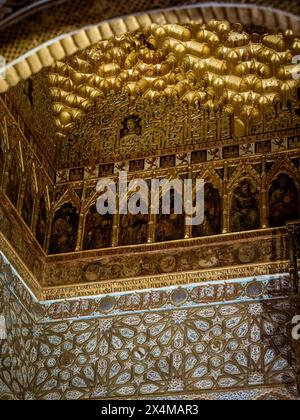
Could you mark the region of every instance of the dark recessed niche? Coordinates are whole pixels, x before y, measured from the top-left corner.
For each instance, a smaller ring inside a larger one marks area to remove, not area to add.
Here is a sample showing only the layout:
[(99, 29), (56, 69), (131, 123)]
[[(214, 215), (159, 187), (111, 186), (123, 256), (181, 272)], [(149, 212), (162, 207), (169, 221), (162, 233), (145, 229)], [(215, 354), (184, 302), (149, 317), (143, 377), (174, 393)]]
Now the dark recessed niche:
[(135, 161), (130, 161), (129, 167), (129, 171), (131, 172), (144, 170), (144, 160), (133, 160)]
[(202, 163), (207, 161), (207, 151), (195, 151), (197, 152), (192, 152), (192, 156), (191, 160), (192, 164)]
[(99, 170), (99, 177), (102, 177), (109, 176), (114, 174), (114, 164), (109, 164), (105, 165), (100, 165)]
[(172, 155), (168, 156), (164, 156), (160, 158), (160, 166), (161, 168), (165, 168), (174, 167), (176, 163), (176, 157), (175, 155)]
[(83, 180), (84, 176), (84, 168), (81, 168), (77, 169), (72, 169), (70, 170), (70, 174), (69, 178), (70, 182), (80, 181)]

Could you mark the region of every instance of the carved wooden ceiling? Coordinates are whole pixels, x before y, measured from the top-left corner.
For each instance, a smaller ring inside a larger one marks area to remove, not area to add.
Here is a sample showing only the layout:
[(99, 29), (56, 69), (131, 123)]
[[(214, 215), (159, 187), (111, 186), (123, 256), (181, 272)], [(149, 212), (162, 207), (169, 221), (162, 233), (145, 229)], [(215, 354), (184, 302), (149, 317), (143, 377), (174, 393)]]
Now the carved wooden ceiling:
[[(216, 1), (210, 2), (203, 0), (134, 0), (129, 2), (125, 0), (47, 0), (33, 1), (1, 0), (0, 5), (0, 30), (6, 28), (0, 35), (0, 54), (4, 55), (8, 62), (17, 58), (23, 54), (43, 43), (60, 35), (69, 32), (119, 16), (123, 16), (135, 13), (184, 5), (207, 4), (203, 13), (204, 19), (225, 19), (244, 22), (250, 15), (253, 23), (265, 24), (271, 29), (279, 26), (291, 18), (291, 15), (274, 20), (266, 10), (269, 7), (278, 9), (296, 16), (300, 14), (300, 5), (298, 0), (256, 0), (240, 1), (230, 0), (220, 3)], [(253, 13), (247, 9), (247, 5), (265, 7), (265, 9), (256, 9)], [(23, 23), (19, 24), (20, 19), (23, 19)], [(238, 3), (243, 3), (240, 9)], [(225, 16), (221, 11), (225, 9)]]
[[(70, 2), (70, 0), (0, 0), (0, 23), (1, 29), (8, 26), (16, 23), (16, 21), (23, 19), (33, 14), (37, 13), (46, 8), (55, 7), (60, 4)], [(259, 1), (255, 0), (248, 0), (247, 3), (256, 3), (260, 5), (264, 5), (281, 8), (292, 13), (297, 13), (297, 1), (284, 2), (275, 0), (266, 2), (263, 0)], [(176, 5), (180, 3), (187, 4), (192, 3), (196, 3), (196, 1), (186, 1), (174, 0), (172, 5)], [(153, 3), (153, 8), (158, 7), (156, 0)], [(104, 3), (100, 0), (92, 3)], [(93, 2), (85, 1), (85, 3), (91, 3)], [(166, 4), (161, 6), (166, 7)], [(199, 4), (202, 1), (198, 1)], [(230, 0), (227, 2), (230, 3)]]
[[(154, 145), (155, 154), (149, 145), (154, 134), (149, 134), (150, 127), (157, 130), (155, 136), (168, 150), (187, 149), (192, 145), (198, 147), (200, 139), (207, 150), (208, 141), (221, 136), (222, 139), (243, 138), (247, 135), (264, 132), (263, 119), (279, 120), (278, 105), (284, 108), (297, 97), (297, 83), (292, 76), (292, 57), (300, 53), (300, 42), (297, 36), (300, 27), (297, 18), (264, 9), (248, 9), (246, 4), (242, 9), (231, 8), (215, 9), (198, 7), (144, 14), (101, 24), (56, 43), (27, 58), (9, 72), (7, 79), (13, 86), (6, 96), (7, 103), (44, 165), (52, 168), (50, 176), (58, 170), (153, 156), (163, 152), (160, 146)], [(222, 125), (217, 136), (212, 128), (201, 134), (194, 123), (204, 117), (205, 112), (213, 114), (220, 112)], [(99, 7), (98, 23), (104, 8), (109, 16), (147, 7), (146, 1), (140, 7), (130, 3), (127, 10), (123, 2), (113, 3), (111, 9), (105, 8), (105, 1), (97, 3)], [(138, 119), (135, 135), (140, 134), (137, 142), (121, 144), (130, 115)], [(284, 2), (279, 5), (286, 11), (300, 14), (298, 2)], [(232, 22), (240, 18), (244, 25), (210, 19), (216, 16), (226, 17)], [(168, 1), (158, 0), (152, 7), (169, 6)], [(74, 29), (80, 27), (78, 14), (78, 19), (64, 29)], [(11, 43), (8, 50), (16, 55), (31, 47), (29, 42), (23, 51), (14, 51)], [(47, 33), (46, 26), (42, 36), (56, 36), (60, 32)], [(161, 134), (161, 126), (165, 125), (166, 133)], [(19, 43), (16, 33), (13, 40)], [(82, 14), (82, 24), (87, 22)], [(279, 7), (278, 2), (273, 2), (273, 6)], [(188, 131), (181, 136), (181, 129)], [(29, 80), (18, 83), (21, 78)], [(32, 72), (37, 74), (30, 78)]]
[(115, 95), (121, 91), (127, 93), (133, 102), (140, 96), (154, 104), (162, 100), (169, 100), (173, 102), (178, 99), (192, 106), (197, 105), (203, 109), (222, 109), (238, 118), (238, 123), (242, 127), (248, 118), (253, 118), (259, 121), (267, 111), (274, 108), (278, 102), (287, 102), (294, 94), (298, 84), (292, 75), (293, 68), (292, 58), (300, 52), (300, 41), (289, 30), (283, 35), (251, 35), (239, 24), (233, 26), (226, 22), (211, 21), (209, 25), (153, 25), (148, 32), (125, 36), (100, 43), (65, 62), (58, 62), (51, 68), (49, 76), (58, 140), (68, 138), (77, 120), (84, 118), (96, 102), (109, 97), (115, 104)]
[[(262, 27), (260, 35), (252, 28), (223, 21), (212, 21), (206, 24), (172, 24), (164, 25), (152, 24), (148, 30), (139, 31), (102, 41), (63, 61), (59, 61), (32, 78), (9, 91), (8, 101), (23, 121), (27, 132), (39, 146), (55, 169), (92, 165), (104, 161), (113, 161), (136, 157), (136, 151), (143, 155), (143, 147), (137, 140), (133, 146), (127, 142), (122, 151), (121, 139), (128, 117), (132, 115), (142, 119), (141, 134), (147, 144), (147, 152), (151, 153), (146, 129), (155, 127), (155, 120), (148, 120), (152, 114), (164, 115), (165, 127), (182, 127), (190, 114), (196, 119), (205, 111), (214, 115), (219, 112), (225, 118), (233, 120), (234, 137), (243, 137), (248, 134), (248, 123), (259, 125), (266, 117), (278, 118), (278, 105), (286, 109), (289, 101), (297, 96), (298, 83), (293, 77), (292, 57), (300, 53), (300, 41), (290, 29), (281, 34), (267, 35)], [(170, 112), (177, 121), (170, 121)], [(177, 134), (170, 134), (174, 141)], [(193, 123), (187, 123), (193, 131)]]
[(21, 20), (33, 14), (46, 8), (66, 2), (67, 0), (0, 0), (0, 30), (6, 28), (10, 25), (12, 25)]

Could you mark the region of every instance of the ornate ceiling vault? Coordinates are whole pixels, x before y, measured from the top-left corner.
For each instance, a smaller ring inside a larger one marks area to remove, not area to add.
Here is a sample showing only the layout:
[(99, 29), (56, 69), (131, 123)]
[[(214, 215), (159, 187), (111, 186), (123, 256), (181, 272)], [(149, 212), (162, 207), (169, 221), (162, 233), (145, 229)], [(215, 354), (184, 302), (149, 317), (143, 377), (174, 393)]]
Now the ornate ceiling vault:
[[(157, 155), (210, 147), (227, 142), (244, 143), (250, 141), (245, 137), (273, 131), (275, 125), (282, 128), (296, 128), (299, 117), (297, 91), (300, 83), (293, 78), (293, 56), (300, 54), (300, 41), (291, 30), (276, 34), (268, 34), (265, 28), (252, 27), (221, 21), (211, 21), (207, 24), (195, 23), (159, 25), (153, 22), (147, 30), (137, 30), (99, 42), (63, 61), (59, 60), (26, 82), (22, 82), (8, 92), (7, 97), (11, 110), (21, 118), (28, 134), (32, 137), (41, 159), (48, 158), (48, 166), (55, 170), (115, 162), (141, 157), (153, 157)], [(125, 136), (130, 115), (138, 126), (131, 132), (136, 138)]]
[(58, 62), (51, 68), (49, 77), (58, 139), (66, 138), (77, 120), (84, 117), (95, 105), (95, 103), (110, 96), (112, 101), (117, 103), (113, 95), (124, 91), (133, 102), (140, 97), (156, 106), (160, 102), (172, 102), (180, 101), (188, 106), (215, 112), (219, 110), (236, 118), (234, 136), (245, 136), (247, 120), (260, 121), (269, 113), (275, 112), (279, 102), (285, 108), (297, 90), (298, 83), (293, 77), (292, 57), (300, 53), (300, 41), (290, 30), (281, 35), (266, 35), (250, 34), (241, 24), (231, 25), (227, 22), (213, 21), (205, 25), (190, 24), (182, 25), (152, 25), (147, 32), (138, 32), (98, 43), (78, 54), (66, 62)]
[[(4, 208), (2, 225), (8, 239), (14, 242), (14, 212), (10, 212), (11, 204), (38, 241), (38, 259), (28, 257), (33, 238), (15, 245), (28, 261), (29, 269), (44, 287), (59, 286), (58, 296), (66, 292), (62, 289), (66, 280), (59, 272), (73, 271), (68, 280), (73, 286), (95, 281), (97, 290), (102, 290), (101, 281), (106, 281), (105, 288), (130, 277), (130, 288), (157, 284), (156, 279), (149, 281), (150, 276), (179, 272), (188, 283), (208, 266), (213, 271), (203, 274), (207, 280), (224, 274), (223, 267), (230, 269), (226, 275), (236, 278), (240, 265), (249, 264), (247, 274), (254, 270), (252, 264), (258, 264), (257, 274), (285, 272), (288, 257), (285, 244), (279, 253), (272, 253), (272, 238), (279, 243), (285, 240), (285, 232), (281, 230), (286, 217), (298, 218), (299, 150), (299, 82), (293, 78), (292, 58), (300, 53), (300, 41), (291, 28), (278, 33), (269, 33), (264, 25), (254, 25), (252, 14), (247, 25), (211, 19), (206, 24), (198, 7), (131, 16), (90, 29), (90, 39), (85, 32), (77, 33), (76, 43), (66, 43), (74, 52), (66, 59), (66, 48), (57, 42), (46, 68), (24, 81), (8, 91), (1, 102), (1, 149), (3, 156), (1, 180), (3, 194), (0, 198)], [(97, 221), (97, 237), (93, 230), (96, 180), (107, 175), (116, 180), (119, 170), (129, 170), (131, 179), (138, 174), (148, 181), (151, 177), (186, 178), (203, 177), (209, 186), (211, 213), (215, 221), (202, 229), (194, 230), (186, 227), (184, 217), (172, 223), (168, 234), (165, 221), (149, 217), (133, 225), (130, 239), (127, 233), (127, 222), (117, 215), (111, 219)], [(277, 216), (275, 203), (279, 188), (287, 189), (288, 215)], [(247, 210), (247, 221), (237, 212), (246, 190), (253, 208)], [(208, 243), (218, 256), (207, 259), (203, 253)], [(244, 245), (242, 251), (226, 243), (237, 239)], [(148, 258), (149, 251), (161, 253), (157, 261)], [(178, 249), (191, 248), (194, 252), (182, 251), (178, 262)], [(60, 223), (68, 229), (65, 235), (60, 233)], [(260, 238), (260, 250), (254, 245), (258, 234)], [(141, 253), (141, 261), (134, 262), (136, 252)], [(102, 226), (106, 227), (106, 241), (102, 236)], [(250, 237), (253, 243), (248, 250), (246, 243)], [(13, 80), (13, 74), (8, 72), (7, 80)]]
[[(240, 5), (230, 1), (226, 4), (197, 3), (193, 1), (188, 2), (180, 0), (173, 1), (163, 0), (136, 2), (97, 0), (86, 1), (76, 0), (57, 7), (52, 10), (51, 19), (47, 11), (36, 14), (32, 20), (24, 21), (24, 25), (13, 25), (0, 34), (1, 43), (0, 52), (5, 58), (7, 63), (7, 80), (0, 80), (0, 92), (6, 91), (10, 86), (14, 86), (21, 80), (27, 79), (31, 75), (50, 65), (57, 60), (61, 59), (104, 39), (109, 39), (112, 35), (119, 36), (127, 32), (149, 27), (152, 23), (185, 23), (193, 21), (203, 23), (213, 19), (228, 20), (233, 23), (240, 22), (246, 25), (253, 25), (264, 26), (271, 31), (284, 31), (292, 28), (297, 36), (299, 32), (299, 5), (298, 1), (281, 2), (273, 1), (274, 9), (270, 8), (270, 2), (261, 1), (254, 7), (256, 1), (251, 1), (247, 4)], [(138, 14), (136, 13), (164, 7), (173, 7), (173, 9)], [(120, 16), (134, 14), (134, 15), (108, 22), (107, 20)], [(193, 4), (179, 9), (173, 6)], [(86, 25), (96, 25), (87, 28)], [(106, 23), (99, 24), (102, 20)]]
[[(108, 399), (112, 398), (239, 399), (297, 399), (300, 392), (299, 342), (294, 341), (292, 320), (299, 309), (300, 208), (300, 83), (294, 76), (293, 56), (300, 55), (300, 1), (275, 1), (251, 0), (244, 4), (161, 0), (86, 0), (24, 2), (0, 1), (0, 19), (6, 26), (0, 33), (0, 53), (7, 59), (6, 76), (0, 80), (0, 209), (0, 315), (4, 314), (5, 339), (0, 341), (0, 399)], [(170, 214), (100, 215), (96, 210), (98, 180), (108, 177), (118, 185), (120, 171), (127, 171), (129, 181), (142, 178), (150, 185), (152, 180), (204, 180), (205, 209), (203, 225), (190, 226), (186, 214), (177, 214), (173, 199)]]

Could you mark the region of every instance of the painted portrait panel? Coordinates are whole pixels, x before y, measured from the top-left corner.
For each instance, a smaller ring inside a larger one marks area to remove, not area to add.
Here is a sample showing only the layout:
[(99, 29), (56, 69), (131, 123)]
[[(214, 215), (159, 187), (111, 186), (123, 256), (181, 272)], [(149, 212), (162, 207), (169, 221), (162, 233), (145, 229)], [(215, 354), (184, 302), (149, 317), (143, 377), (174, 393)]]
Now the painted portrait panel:
[(129, 215), (122, 215), (120, 220), (119, 243), (120, 246), (131, 245), (136, 245), (143, 244), (147, 243), (148, 223), (148, 215), (139, 214), (137, 215), (127, 214)]
[(111, 246), (112, 235), (113, 217), (112, 215), (101, 215), (98, 213), (95, 204), (90, 209), (87, 215), (86, 220), (83, 247), (84, 250), (88, 250), (106, 248)]
[(185, 215), (170, 214), (172, 215), (159, 215), (157, 219), (156, 228), (156, 242), (162, 242), (182, 239), (184, 238), (185, 222)]
[(124, 120), (122, 123), (122, 129), (120, 134), (120, 138), (127, 137), (125, 136), (135, 135), (140, 136), (141, 134), (141, 120), (138, 116), (132, 115)]
[(222, 207), (222, 201), (218, 190), (211, 184), (207, 183), (205, 186), (205, 197), (204, 208), (205, 206), (204, 215), (204, 222), (200, 225), (193, 226), (193, 237), (209, 236), (219, 234), (221, 233)]
[(294, 220), (299, 219), (299, 194), (298, 189), (293, 179), (287, 175), (282, 173), (277, 178), (272, 184), (269, 194), (269, 223), (270, 227), (275, 227), (284, 226), (286, 222)]
[(230, 230), (233, 232), (238, 232), (258, 229), (260, 225), (259, 193), (257, 189), (250, 180), (244, 179), (235, 190), (233, 194), (231, 206), (230, 219)]
[(77, 209), (70, 204), (66, 204), (57, 211), (54, 217), (52, 227), (50, 245), (49, 254), (58, 254), (63, 253), (74, 252), (76, 247), (76, 243), (78, 226), (78, 214)]
[(43, 249), (44, 246), (47, 229), (47, 211), (44, 197), (41, 197), (39, 203), (38, 213), (36, 229), (36, 238)]
[(160, 203), (160, 213), (157, 217), (156, 222), (156, 242), (162, 242), (183, 239), (185, 232), (185, 214), (175, 214), (175, 200), (179, 200), (179, 197), (176, 198), (177, 192), (172, 188), (170, 192), (170, 214), (163, 214), (162, 207), (163, 203), (161, 198)]

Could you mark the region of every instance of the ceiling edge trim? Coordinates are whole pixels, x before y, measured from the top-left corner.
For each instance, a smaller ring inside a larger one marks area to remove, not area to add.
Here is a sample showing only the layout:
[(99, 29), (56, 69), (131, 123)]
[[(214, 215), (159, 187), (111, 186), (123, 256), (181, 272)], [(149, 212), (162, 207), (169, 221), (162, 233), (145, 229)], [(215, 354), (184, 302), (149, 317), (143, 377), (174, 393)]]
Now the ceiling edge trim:
[(92, 283), (83, 283), (71, 285), (59, 286), (46, 286), (39, 284), (35, 277), (16, 253), (2, 233), (0, 231), (0, 257), (2, 253), (6, 259), (22, 281), (33, 298), (37, 301), (47, 303), (60, 300), (85, 298), (100, 297), (117, 294), (123, 294), (135, 292), (141, 292), (147, 290), (160, 289), (183, 286), (189, 286), (206, 282), (212, 282), (211, 278), (215, 278), (214, 283), (220, 279), (220, 274), (223, 281), (245, 279), (252, 277), (254, 279), (260, 276), (267, 276), (282, 275), (288, 272), (289, 265), (289, 261), (266, 262), (266, 263), (244, 265), (232, 267), (218, 268), (193, 272), (189, 272), (168, 274), (161, 274), (153, 276), (146, 276), (143, 278), (132, 278), (117, 280), (100, 281)]

